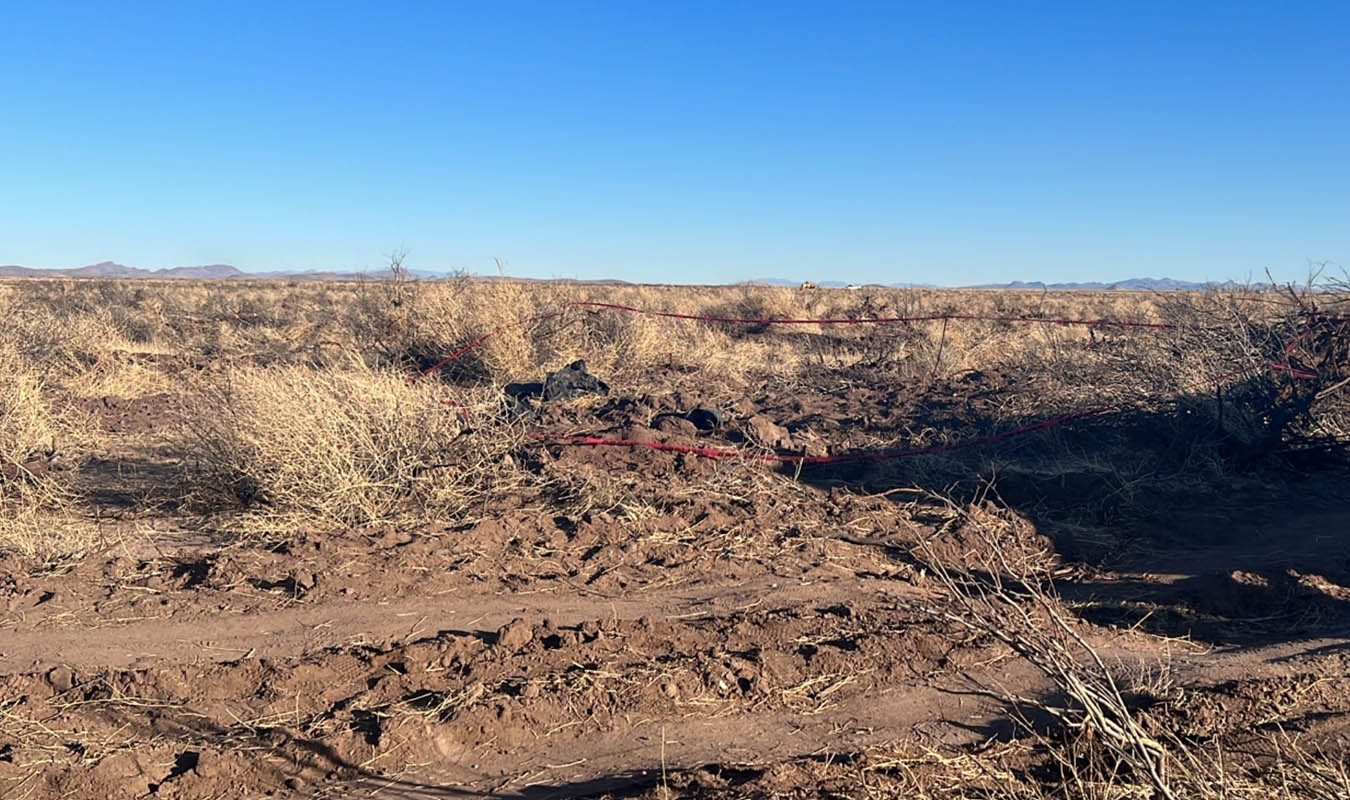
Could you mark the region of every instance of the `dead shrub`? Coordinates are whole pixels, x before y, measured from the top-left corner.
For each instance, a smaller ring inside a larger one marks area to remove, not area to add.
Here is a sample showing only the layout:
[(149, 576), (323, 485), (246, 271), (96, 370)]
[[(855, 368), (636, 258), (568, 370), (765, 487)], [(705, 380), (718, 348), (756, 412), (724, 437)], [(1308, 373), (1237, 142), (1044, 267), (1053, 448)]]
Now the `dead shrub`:
[[(406, 374), (351, 365), (344, 369), (319, 371), (301, 367), (241, 367), (230, 370), (202, 386), (186, 422), (189, 477), (200, 504), (219, 509), (222, 503), (268, 517), (287, 516), (338, 525), (363, 524), (411, 518), (457, 518), (518, 479), (510, 454), (519, 446), (517, 433), (497, 421), (498, 402), (485, 392), (453, 397), (432, 381), (410, 381)], [(466, 417), (481, 426), (470, 436)]]
[(1168, 297), (1162, 307), (1167, 318), (1178, 326), (1170, 339), (1176, 383), (1172, 388), (1185, 412), (1206, 420), (1218, 434), (1239, 447), (1250, 458), (1293, 449), (1343, 449), (1350, 441), (1350, 336), (1350, 306), (1344, 286), (1311, 284), (1301, 287), (1287, 286), (1275, 291), (1180, 293)]
[(70, 477), (87, 454), (86, 424), (72, 411), (58, 411), (51, 406), (45, 382), (8, 341), (0, 341), (0, 550), (15, 551), (31, 557), (45, 558), (76, 553), (89, 545), (93, 532), (55, 517), (68, 517), (75, 496)]
[[(1054, 693), (1037, 697), (1019, 696), (992, 686), (984, 691), (1005, 701), (1020, 730), (1019, 742), (1030, 746), (1035, 758), (1021, 758), (1023, 768), (1011, 770), (988, 762), (978, 765), (984, 770), (1000, 768), (1006, 777), (989, 797), (1192, 798), (1196, 800), (1273, 797), (1325, 800), (1347, 796), (1350, 774), (1339, 755), (1319, 752), (1282, 732), (1229, 731), (1246, 743), (1242, 748), (1225, 748), (1222, 741), (1197, 741), (1182, 732), (1170, 708), (1187, 694), (1173, 684), (1165, 664), (1110, 664), (1089, 641), (1085, 628), (1062, 604), (1053, 585), (1053, 561), (1032, 557), (1018, 547), (1018, 520), (978, 507), (967, 509), (935, 497), (948, 509), (949, 528), (961, 534), (962, 558), (956, 559), (936, 537), (918, 541), (911, 553), (935, 582), (940, 600), (918, 607), (935, 617), (996, 640), (1041, 671), (1052, 682)], [(1055, 721), (1050, 729), (1033, 721), (1033, 716)]]

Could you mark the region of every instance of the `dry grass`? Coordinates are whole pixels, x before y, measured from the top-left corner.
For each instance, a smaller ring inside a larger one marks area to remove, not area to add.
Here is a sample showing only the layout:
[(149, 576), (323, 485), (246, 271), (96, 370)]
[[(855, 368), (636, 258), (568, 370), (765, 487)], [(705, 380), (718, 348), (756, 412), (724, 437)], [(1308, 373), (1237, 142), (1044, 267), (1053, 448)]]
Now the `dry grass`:
[[(984, 687), (986, 692), (1006, 702), (1021, 734), (1005, 747), (971, 761), (970, 752), (944, 756), (931, 748), (918, 760), (941, 774), (957, 767), (974, 776), (1005, 776), (980, 796), (1007, 798), (1157, 798), (1206, 800), (1271, 797), (1325, 800), (1350, 796), (1350, 771), (1338, 755), (1326, 754), (1283, 732), (1248, 734), (1244, 746), (1230, 753), (1219, 740), (1199, 741), (1174, 727), (1171, 707), (1186, 695), (1172, 683), (1165, 664), (1112, 665), (1096, 651), (1055, 593), (1049, 577), (1055, 565), (1051, 555), (1020, 547), (1015, 521), (983, 508), (965, 509), (937, 498), (966, 535), (965, 559), (957, 563), (930, 539), (919, 542), (913, 553), (939, 587), (943, 602), (922, 607), (928, 613), (999, 641), (1040, 670), (1055, 685), (1054, 700), (1009, 694), (997, 686)], [(943, 783), (928, 778), (913, 797), (966, 796), (932, 792)], [(1007, 754), (1021, 744), (1020, 767), (1008, 769)], [(890, 766), (910, 764), (901, 757)], [(970, 554), (978, 554), (976, 565), (969, 563)], [(1038, 719), (1054, 720), (1049, 728)]]
[[(508, 491), (515, 482), (511, 453), (518, 447), (518, 437), (497, 421), (499, 403), (480, 391), (474, 398), (458, 392), (453, 409), (444, 388), (434, 383), (410, 381), (406, 374), (354, 365), (342, 370), (316, 370), (305, 367), (236, 367), (207, 382), (187, 411), (185, 448), (192, 455), (188, 472), (200, 506), (236, 505), (277, 522), (280, 518), (342, 526), (401, 520), (461, 517), (494, 493)], [(468, 419), (492, 427), (482, 435), (469, 437)]]
[(75, 496), (71, 476), (87, 454), (88, 440), (79, 414), (53, 409), (50, 389), (42, 375), (29, 367), (11, 342), (0, 339), (0, 550), (11, 550), (39, 559), (84, 550), (92, 537), (80, 529), (88, 527), (70, 519)]
[[(1152, 788), (1106, 770), (1091, 777), (1086, 771), (1093, 762), (1095, 745), (1084, 741), (1073, 746), (1073, 756), (1084, 760), (1071, 771), (1042, 773), (1045, 755), (1042, 744), (1021, 739), (1009, 742), (996, 741), (968, 750), (905, 743), (873, 748), (848, 758), (814, 760), (780, 765), (758, 781), (728, 790), (686, 789), (687, 776), (675, 776), (676, 787), (668, 792), (649, 791), (643, 797), (803, 800), (844, 797), (877, 800), (1142, 800), (1162, 796)], [(1350, 773), (1337, 759), (1310, 753), (1277, 736), (1265, 740), (1279, 757), (1259, 763), (1205, 744), (1192, 751), (1197, 762), (1178, 775), (1171, 792), (1183, 800), (1340, 800), (1350, 791)]]
[[(501, 420), (498, 391), (507, 382), (533, 380), (578, 358), (630, 397), (679, 389), (721, 403), (763, 391), (787, 395), (828, 386), (906, 387), (919, 409), (975, 373), (1016, 376), (984, 422), (938, 418), (888, 439), (853, 435), (852, 447), (902, 447), (940, 443), (1102, 403), (1134, 405), (1194, 443), (1175, 471), (1203, 482), (1223, 468), (1222, 442), (1235, 440), (1268, 447), (1291, 429), (1316, 442), (1345, 440), (1347, 410), (1343, 352), (1318, 365), (1317, 395), (1297, 395), (1298, 413), (1271, 422), (1270, 408), (1292, 398), (1288, 376), (1266, 374), (1240, 392), (1211, 403), (1213, 379), (1223, 373), (1259, 371), (1312, 315), (1305, 294), (1174, 295), (907, 290), (817, 291), (770, 287), (666, 287), (472, 282), (462, 278), (440, 282), (270, 283), (15, 281), (0, 283), (4, 411), (0, 458), (18, 475), (35, 454), (54, 453), (76, 462), (94, 448), (101, 432), (70, 417), (71, 398), (137, 400), (157, 395), (178, 397), (189, 413), (175, 452), (199, 501), (190, 507), (249, 508), (251, 516), (338, 525), (431, 514), (458, 517), (533, 478), (501, 460), (519, 447), (521, 432)], [(742, 317), (909, 317), (943, 313), (1052, 318), (1112, 318), (1177, 324), (1178, 330), (1153, 332), (988, 322), (927, 322), (904, 326), (738, 326), (572, 307), (583, 299), (682, 313)], [(1081, 453), (1049, 436), (1038, 460), (1019, 452), (1020, 469), (1106, 473), (1122, 497), (1148, 482), (1157, 459), (1131, 460), (1126, 430), (1118, 445)], [(80, 505), (80, 489), (63, 473), (5, 481), (11, 520)], [(996, 453), (984, 461), (964, 455), (928, 461), (933, 478), (1004, 471)], [(491, 336), (422, 382), (404, 377), (479, 339)], [(1, 546), (29, 553), (70, 548), (38, 545), (31, 525)], [(473, 436), (464, 433), (460, 407), (473, 409)]]

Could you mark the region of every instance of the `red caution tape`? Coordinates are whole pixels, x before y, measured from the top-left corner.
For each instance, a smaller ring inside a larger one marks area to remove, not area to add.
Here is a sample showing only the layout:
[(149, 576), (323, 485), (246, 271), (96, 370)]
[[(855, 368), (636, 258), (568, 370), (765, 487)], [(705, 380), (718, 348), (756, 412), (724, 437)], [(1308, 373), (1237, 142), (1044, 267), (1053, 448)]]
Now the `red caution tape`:
[(419, 372), (423, 376), (428, 375), (444, 366), (461, 358), (493, 336), (507, 330), (560, 316), (563, 312), (559, 311), (536, 316), (510, 323), (500, 325), (483, 334), (444, 358)]
[(1070, 326), (1113, 327), (1128, 329), (1144, 329), (1169, 330), (1179, 327), (1173, 324), (1132, 321), (1061, 318), (1044, 318), (1020, 316), (991, 316), (960, 314), (939, 314), (893, 317), (829, 318), (812, 319), (782, 318), (748, 318), (701, 315), (649, 310), (618, 304), (590, 301), (576, 301), (566, 304), (571, 307), (601, 308), (658, 317), (722, 323), (753, 325), (806, 325), (811, 324), (830, 325), (897, 324), (910, 324), (945, 321), (975, 321), (999, 323), (1038, 323)]
[[(799, 319), (795, 318), (742, 318), (648, 310), (626, 305), (593, 301), (573, 301), (565, 304), (564, 309), (497, 326), (419, 373), (425, 376), (463, 357), (492, 337), (504, 331), (561, 316), (566, 308), (597, 308), (666, 318), (745, 325), (851, 325), (908, 324), (957, 321), (1099, 327), (1148, 330), (1174, 330), (1182, 327), (1174, 324), (1122, 320), (940, 314), (894, 317)], [(1052, 418), (992, 435), (950, 444), (902, 450), (842, 454), (833, 456), (808, 456), (803, 454), (759, 453), (731, 449), (587, 436), (532, 434), (533, 439), (557, 445), (642, 448), (687, 454), (710, 459), (729, 459), (806, 465), (881, 462), (917, 456), (939, 454), (987, 445), (1113, 411), (1126, 410), (1127, 406), (1108, 406)], [(1299, 379), (1316, 379), (1317, 373), (1293, 367), (1288, 361), (1305, 334), (1287, 344), (1282, 360), (1265, 365)], [(1255, 371), (1247, 369), (1222, 375), (1212, 381), (1217, 385), (1229, 378)], [(446, 404), (459, 407), (467, 422), (467, 409), (455, 403)]]

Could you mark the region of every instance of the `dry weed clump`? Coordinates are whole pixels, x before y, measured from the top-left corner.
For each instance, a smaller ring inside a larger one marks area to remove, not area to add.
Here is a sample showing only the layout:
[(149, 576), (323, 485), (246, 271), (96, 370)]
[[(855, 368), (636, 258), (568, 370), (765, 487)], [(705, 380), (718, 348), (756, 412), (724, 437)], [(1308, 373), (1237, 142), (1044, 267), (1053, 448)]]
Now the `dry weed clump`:
[(438, 367), (437, 378), (448, 382), (501, 384), (535, 375), (544, 365), (558, 361), (550, 346), (563, 305), (555, 288), (508, 282), (474, 283), (460, 276), (436, 283), (407, 279), (357, 284), (347, 302), (338, 338), (351, 342), (351, 350), (371, 366), (400, 368), (408, 371), (425, 370), (457, 352), (459, 357)]
[[(441, 386), (428, 382), (414, 382), (398, 371), (369, 369), (357, 363), (340, 370), (316, 370), (303, 367), (237, 367), (209, 380), (201, 389), (186, 421), (190, 479), (201, 506), (218, 507), (223, 502), (268, 517), (283, 516), (337, 525), (363, 524), (410, 518), (460, 517), (498, 491), (506, 491), (521, 477), (510, 456), (519, 447), (519, 436), (496, 418), (498, 403), (485, 391), (451, 399)], [(469, 437), (469, 421), (494, 428)]]
[[(1071, 771), (1045, 765), (1045, 747), (1028, 739), (993, 740), (975, 748), (964, 749), (904, 742), (871, 748), (855, 755), (810, 759), (776, 765), (758, 779), (730, 789), (686, 791), (685, 786), (703, 776), (672, 775), (670, 792), (650, 791), (641, 797), (706, 797), (720, 800), (838, 798), (933, 800), (1149, 800), (1163, 795), (1118, 773), (1099, 773), (1091, 777), (1087, 771), (1093, 759), (1091, 742), (1082, 742), (1078, 753), (1084, 760)], [(1178, 773), (1172, 792), (1180, 800), (1340, 800), (1350, 795), (1350, 773), (1338, 759), (1309, 751), (1277, 734), (1263, 739), (1275, 756), (1261, 763), (1242, 752), (1230, 753), (1215, 745), (1203, 744), (1191, 751), (1200, 761)]]
[[(931, 613), (997, 639), (1048, 676), (1067, 702), (1062, 706), (1016, 696), (1006, 697), (1031, 735), (1041, 735), (1022, 710), (1029, 705), (1059, 721), (1065, 735), (1051, 751), (1081, 793), (1108, 776), (1123, 775), (1169, 800), (1176, 797), (1167, 775), (1168, 748), (1138, 723), (1115, 675), (1079, 631), (1055, 597), (1046, 566), (1024, 557), (1011, 557), (997, 516), (967, 512), (953, 505), (948, 507), (961, 518), (962, 530), (973, 530), (981, 545), (976, 551), (985, 562), (975, 569), (951, 565), (928, 540), (919, 542), (917, 556), (942, 589), (947, 605), (930, 608)], [(1084, 742), (1094, 742), (1101, 758), (1086, 763), (1076, 750)]]
[(44, 391), (43, 379), (26, 368), (18, 354), (6, 343), (0, 342), (0, 473), (5, 478), (0, 487), (37, 483), (42, 472), (36, 462), (56, 453), (58, 440), (64, 438), (58, 419), (49, 406)]
[[(1047, 697), (1025, 697), (991, 686), (984, 691), (1005, 701), (1021, 731), (1012, 744), (1030, 748), (1011, 771), (1006, 761), (1007, 749), (975, 755), (976, 773), (1005, 775), (987, 796), (1014, 798), (1071, 797), (1114, 798), (1140, 797), (1205, 800), (1270, 797), (1322, 800), (1345, 797), (1350, 789), (1350, 771), (1339, 757), (1318, 751), (1279, 731), (1251, 736), (1249, 731), (1230, 731), (1245, 738), (1243, 748), (1225, 748), (1222, 741), (1197, 741), (1177, 728), (1168, 707), (1186, 694), (1172, 684), (1165, 665), (1112, 665), (1089, 643), (1080, 625), (1058, 600), (1051, 578), (1054, 565), (1012, 545), (1020, 538), (1007, 527), (1017, 521), (979, 507), (967, 509), (942, 500), (967, 545), (959, 564), (933, 538), (917, 542), (912, 555), (936, 581), (942, 601), (925, 607), (928, 613), (999, 641), (1048, 677), (1056, 690)], [(944, 758), (930, 750), (927, 767), (971, 769), (972, 753)], [(929, 790), (942, 783), (925, 778)], [(1054, 720), (1049, 729), (1035, 718)], [(979, 555), (979, 564), (969, 564), (973, 554)], [(913, 775), (910, 759), (901, 762)], [(918, 796), (965, 796), (924, 793)]]
[(73, 411), (56, 411), (50, 404), (46, 382), (8, 341), (0, 341), (0, 551), (13, 551), (41, 559), (71, 554), (87, 548), (93, 533), (69, 519), (75, 496), (70, 476), (88, 454), (87, 427)]
[(1178, 327), (1170, 339), (1178, 378), (1173, 390), (1182, 409), (1210, 423), (1216, 435), (1253, 454), (1272, 453), (1285, 448), (1343, 448), (1350, 439), (1350, 430), (1345, 423), (1350, 417), (1350, 296), (1342, 286), (1307, 286), (1302, 288), (1290, 286), (1278, 291), (1216, 292), (1168, 296), (1163, 310)]
[(439, 281), (399, 280), (356, 283), (56, 281), (16, 281), (0, 284), (5, 304), (29, 327), (33, 360), (60, 366), (68, 388), (79, 392), (167, 391), (168, 383), (150, 381), (153, 369), (168, 373), (188, 362), (339, 367), (354, 355), (376, 368), (422, 369), (491, 333), (479, 345), (437, 373), (441, 379), (460, 383), (521, 381), (583, 357), (598, 371), (635, 386), (683, 374), (740, 384), (759, 376), (789, 378), (854, 369), (891, 375), (950, 373), (1004, 363), (1035, 363), (1036, 351), (1058, 346), (1067, 359), (1082, 352), (1047, 340), (1048, 331), (1012, 325), (919, 323), (911, 326), (748, 326), (643, 316), (605, 309), (568, 307), (574, 301), (596, 301), (685, 314), (749, 318), (906, 317), (937, 313), (1157, 317), (1151, 298), (914, 290), (808, 291), (770, 287), (597, 286), (470, 280), (463, 276)]

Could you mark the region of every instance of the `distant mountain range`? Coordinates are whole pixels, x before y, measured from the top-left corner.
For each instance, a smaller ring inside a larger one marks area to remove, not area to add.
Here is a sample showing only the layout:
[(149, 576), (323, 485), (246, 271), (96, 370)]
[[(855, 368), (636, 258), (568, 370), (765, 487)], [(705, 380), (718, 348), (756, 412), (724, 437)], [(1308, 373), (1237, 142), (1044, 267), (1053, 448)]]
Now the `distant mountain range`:
[[(953, 288), (1055, 291), (1178, 291), (1235, 290), (1247, 286), (1233, 281), (1215, 282), (1193, 282), (1167, 278), (1134, 278), (1110, 283), (1098, 282), (1075, 282), (1053, 283), (1014, 281), (1006, 283), (973, 285)], [(891, 283), (887, 284), (867, 284), (862, 288), (940, 288), (932, 284), (910, 283)], [(774, 278), (750, 280), (751, 284), (779, 286), (799, 286), (800, 282)], [(814, 284), (824, 288), (840, 288), (857, 285), (838, 281), (819, 281)]]
[(1185, 281), (1169, 278), (1133, 278), (1112, 283), (1094, 282), (1081, 282), (1051, 283), (1015, 281), (1001, 284), (985, 284), (964, 288), (1030, 290), (1073, 291), (1194, 291), (1217, 290), (1230, 291), (1245, 288), (1249, 285), (1233, 281), (1213, 282), (1197, 282)]
[[(0, 278), (52, 278), (56, 277), (87, 278), (216, 280), (381, 280), (391, 277), (387, 268), (367, 272), (297, 271), (245, 272), (231, 265), (220, 264), (153, 269), (136, 268), (109, 261), (81, 267), (65, 269), (46, 269), (17, 266), (0, 266)], [(1195, 282), (1164, 278), (1135, 278), (1111, 283), (1097, 282), (1075, 282), (1051, 283), (1015, 281), (1006, 283), (977, 285), (959, 288), (1047, 291), (1192, 291), (1241, 289), (1247, 286), (1233, 281), (1215, 282)], [(744, 282), (751, 285), (798, 286), (801, 282), (777, 278), (763, 278)], [(867, 284), (865, 288), (938, 288), (930, 284), (908, 283)], [(422, 279), (442, 279), (447, 274), (413, 270), (410, 274)], [(856, 285), (838, 281), (821, 281), (814, 284), (826, 288), (840, 288)], [(572, 283), (595, 284), (628, 284), (619, 280), (571, 280)], [(473, 276), (480, 280), (502, 280), (497, 276)]]
[(152, 270), (131, 267), (109, 261), (77, 268), (63, 269), (45, 269), (16, 266), (0, 266), (0, 277), (30, 277), (145, 278), (191, 279), (227, 279), (245, 275), (242, 271), (228, 265), (210, 265)]
[[(221, 264), (177, 267), (153, 270), (123, 265), (112, 261), (104, 262), (77, 268), (61, 269), (46, 269), (17, 266), (0, 266), (0, 278), (11, 277), (50, 278), (62, 277), (81, 278), (161, 279), (214, 280), (333, 280), (384, 279), (391, 276), (387, 268), (366, 272), (304, 271), (289, 272), (279, 271), (248, 273), (230, 265)], [(416, 271), (411, 273), (420, 278), (441, 278), (441, 274)]]

